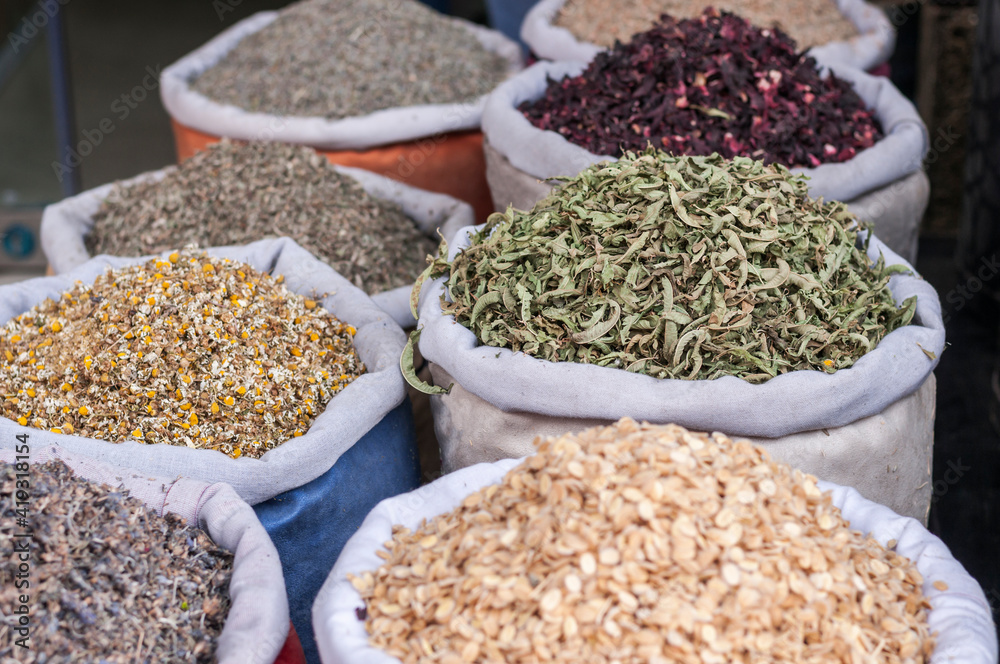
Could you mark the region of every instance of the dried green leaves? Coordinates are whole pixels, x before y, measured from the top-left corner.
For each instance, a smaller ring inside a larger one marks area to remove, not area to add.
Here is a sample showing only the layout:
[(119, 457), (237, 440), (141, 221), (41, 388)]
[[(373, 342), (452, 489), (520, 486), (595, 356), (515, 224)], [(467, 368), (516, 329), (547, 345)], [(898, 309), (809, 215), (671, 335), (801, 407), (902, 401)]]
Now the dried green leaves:
[(855, 220), (842, 203), (821, 203), (808, 198), (805, 182), (782, 168), (744, 158), (676, 157), (652, 150), (587, 169), (530, 210), (495, 214), (452, 263), (440, 255), (431, 266), (431, 276), (449, 275), (443, 310), (474, 332), (482, 344), (508, 348), (551, 361), (568, 361), (620, 368), (661, 378), (709, 379), (730, 375), (758, 383), (788, 371), (811, 369), (831, 371), (849, 367), (893, 329), (910, 323), (917, 303), (912, 297), (897, 308), (886, 283), (900, 267), (871, 266), (854, 226)]

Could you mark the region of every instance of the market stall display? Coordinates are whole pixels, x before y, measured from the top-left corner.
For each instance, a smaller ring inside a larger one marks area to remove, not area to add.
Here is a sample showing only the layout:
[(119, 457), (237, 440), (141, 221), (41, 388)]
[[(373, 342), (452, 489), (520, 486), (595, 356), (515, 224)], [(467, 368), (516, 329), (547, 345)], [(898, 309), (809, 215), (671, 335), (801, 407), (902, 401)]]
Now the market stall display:
[[(33, 601), (26, 649), (15, 644), (16, 627), (9, 626), (12, 637), (0, 645), (0, 656), (24, 663), (83, 657), (88, 661), (124, 662), (140, 656), (157, 661), (219, 662), (223, 664), (273, 664), (289, 632), (288, 606), (278, 554), (252, 509), (226, 485), (160, 477), (98, 463), (53, 446), (42, 447), (26, 432), (17, 450), (0, 450), (0, 504), (6, 536), (0, 543), (0, 609), (10, 617), (25, 595)], [(28, 541), (34, 562), (29, 586), (19, 589), (14, 582), (18, 550)], [(15, 528), (16, 499), (29, 506), (31, 529)], [(32, 499), (22, 501), (14, 487), (27, 491)], [(27, 539), (14, 537), (25, 530)]]
[[(781, 35), (754, 28), (735, 16), (707, 10), (700, 18), (666, 22), (597, 57), (590, 63), (538, 63), (499, 87), (490, 97), (483, 118), (489, 181), (497, 210), (510, 204), (526, 210), (551, 188), (550, 178), (574, 175), (587, 166), (620, 156), (621, 147), (642, 149), (648, 145), (685, 154), (719, 153), (775, 160), (809, 177), (812, 196), (847, 202), (866, 199), (858, 211), (907, 258), (915, 258), (919, 221), (929, 193), (920, 163), (927, 149), (927, 132), (914, 107), (887, 81), (841, 65), (825, 72)], [(660, 57), (663, 50), (677, 54), (676, 60)]]
[[(530, 211), (494, 215), (486, 226), (462, 230), (428, 270), (419, 305), (418, 345), (434, 376), (431, 403), (446, 472), (479, 462), (528, 455), (536, 434), (579, 429), (624, 417), (763, 439), (781, 459), (827, 480), (842, 482), (901, 513), (925, 520), (930, 498), (928, 467), (933, 441), (933, 370), (944, 347), (944, 327), (935, 290), (875, 237), (862, 238), (843, 204), (812, 201), (801, 179), (784, 169), (743, 158), (672, 157), (660, 151), (593, 166), (570, 179)], [(794, 446), (785, 438), (805, 433), (811, 440)]]
[[(194, 265), (177, 251), (153, 259), (100, 256), (64, 274), (0, 287), (0, 320), (4, 321), (3, 380), (17, 380), (18, 403), (33, 412), (3, 411), (1, 448), (13, 447), (22, 416), (30, 430), (34, 445), (53, 445), (113, 465), (151, 474), (230, 484), (257, 512), (280, 553), (294, 621), (308, 655), (312, 645), (307, 616), (314, 595), (346, 539), (378, 500), (415, 488), (419, 481), (412, 418), (397, 360), (406, 340), (401, 329), (362, 291), (286, 237), (237, 247), (212, 248)], [(89, 333), (93, 342), (111, 341), (107, 349), (69, 354), (63, 344), (84, 344)], [(111, 301), (117, 283), (102, 275), (110, 268), (120, 277), (118, 307)], [(16, 319), (36, 307), (37, 317)], [(71, 339), (59, 336), (63, 331), (82, 333)], [(63, 363), (46, 366), (40, 355)], [(185, 277), (189, 264), (200, 276)], [(34, 332), (29, 329), (37, 319), (43, 321)], [(76, 292), (58, 305), (65, 292)]]
[(322, 658), (328, 664), (352, 662), (495, 661), (535, 657), (540, 661), (728, 661), (747, 658), (771, 661), (894, 661), (991, 663), (998, 657), (995, 631), (985, 593), (939, 541), (916, 522), (860, 497), (855, 490), (822, 482), (771, 460), (760, 448), (719, 435), (696, 434), (677, 426), (641, 425), (626, 419), (612, 426), (542, 440), (533, 456), (470, 467), (379, 505), (351, 539), (317, 599), (312, 615)]
[(479, 128), (484, 95), (521, 66), (520, 46), (500, 34), (458, 19), (443, 16), (411, 0), (353, 0), (349, 2), (305, 0), (278, 12), (258, 12), (162, 71), (160, 96), (172, 119), (181, 161), (223, 136), (244, 140), (271, 140), (308, 145), (318, 149), (334, 163), (364, 168), (421, 188), (446, 193), (469, 203), (483, 216), (489, 209), (489, 196), (483, 174), (482, 138)]
[(94, 255), (147, 256), (192, 243), (203, 247), (237, 245), (275, 236), (288, 236), (368, 293), (404, 328), (413, 324), (407, 302), (411, 285), (441, 238), (450, 239), (458, 228), (474, 223), (471, 206), (448, 196), (420, 190), (363, 170), (334, 166), (310, 148), (277, 143), (235, 143), (225, 140), (202, 151), (179, 166), (144, 174), (125, 182), (102, 186), (47, 207), (43, 216), (41, 240), (46, 255), (56, 275), (75, 268)]
[(695, 17), (707, 6), (740, 14), (757, 26), (780, 29), (825, 64), (842, 64), (866, 70), (871, 69), (888, 61), (895, 47), (895, 29), (885, 13), (873, 4), (859, 0), (725, 0), (707, 3), (702, 0), (645, 0), (627, 3), (611, 4), (597, 0), (542, 0), (526, 15), (521, 30), (522, 38), (539, 57), (550, 60), (589, 61), (602, 50), (613, 47), (616, 41), (627, 42), (636, 34), (648, 29), (665, 13), (682, 19)]

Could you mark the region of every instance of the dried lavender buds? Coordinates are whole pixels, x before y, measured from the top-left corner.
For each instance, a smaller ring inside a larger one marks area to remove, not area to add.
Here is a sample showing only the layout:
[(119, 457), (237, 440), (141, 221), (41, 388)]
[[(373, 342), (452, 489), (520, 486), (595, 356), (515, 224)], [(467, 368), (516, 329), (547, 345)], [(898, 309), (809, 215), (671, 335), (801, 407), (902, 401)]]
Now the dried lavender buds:
[(698, 18), (677, 21), (667, 15), (651, 29), (597, 56), (581, 75), (551, 82), (542, 98), (518, 107), (537, 128), (558, 132), (571, 142), (597, 154), (617, 156), (623, 151), (644, 149), (650, 145), (676, 154), (744, 156), (789, 166), (814, 166), (847, 161), (883, 137), (879, 124), (849, 83), (832, 74), (822, 79), (813, 59), (797, 52), (794, 44), (781, 32), (758, 29), (733, 14), (708, 9)]
[(6, 396), (1, 414), (25, 426), (117, 442), (166, 443), (256, 458), (290, 438), (304, 434), (332, 397), (365, 371), (353, 347), (354, 328), (334, 318), (314, 301), (290, 292), (277, 280), (245, 264), (207, 256), (191, 249), (105, 273), (91, 285), (79, 283), (56, 302), (49, 299), (0, 328), (0, 387)]
[(138, 182), (127, 187), (115, 186), (94, 217), (94, 225), (85, 242), (91, 255), (140, 256), (161, 253), (179, 245), (194, 244), (205, 247), (244, 244), (272, 236), (288, 236), (371, 295), (410, 284), (423, 268), (426, 255), (433, 252), (437, 241), (426, 236), (397, 205), (371, 197), (357, 181), (336, 171), (326, 159), (311, 148), (277, 143), (236, 143), (225, 140), (191, 157), (159, 182)]
[(417, 105), (469, 102), (492, 91), (506, 76), (508, 64), (504, 58), (486, 50), (475, 35), (463, 25), (412, 0), (306, 0), (285, 8), (274, 22), (241, 40), (225, 57), (193, 82), (193, 89), (218, 102), (254, 112), (339, 119), (369, 114), (384, 109)]
[[(42, 664), (46, 662), (104, 662), (108, 664), (193, 662), (207, 664), (216, 661), (215, 650), (230, 606), (229, 589), (233, 559), (230, 553), (217, 547), (201, 529), (189, 527), (176, 515), (159, 516), (139, 501), (109, 487), (79, 478), (60, 460), (31, 468), (33, 559), (31, 582), (33, 637), (27, 650), (6, 639), (0, 642), (0, 660)], [(11, 616), (19, 600), (14, 581), (17, 559), (11, 538), (0, 538), (0, 615)], [(0, 461), (0, 531), (14, 532), (16, 474), (12, 465)]]
[(700, 662), (711, 664), (730, 662), (927, 663), (935, 643), (929, 634), (922, 576), (911, 561), (853, 530), (812, 477), (770, 460), (762, 448), (716, 435), (695, 434), (677, 426), (639, 425), (627, 418), (612, 426), (540, 441), (539, 452), (509, 472), (500, 483), (472, 493), (455, 510), (430, 520), (412, 532), (398, 526), (380, 556), (386, 561), (378, 570), (349, 579), (365, 601), (370, 644), (408, 664), (494, 662)]
[[(579, 39), (609, 48), (617, 41), (627, 42), (633, 35), (649, 29), (663, 13), (679, 18), (693, 18), (702, 12), (706, 4), (703, 0), (634, 0), (623, 3), (610, 3), (605, 0), (567, 0), (556, 17), (555, 24), (567, 29)], [(858, 34), (857, 28), (840, 11), (835, 0), (714, 0), (709, 4), (719, 10), (735, 12), (755, 26), (782, 29), (803, 49), (835, 41), (850, 39)]]

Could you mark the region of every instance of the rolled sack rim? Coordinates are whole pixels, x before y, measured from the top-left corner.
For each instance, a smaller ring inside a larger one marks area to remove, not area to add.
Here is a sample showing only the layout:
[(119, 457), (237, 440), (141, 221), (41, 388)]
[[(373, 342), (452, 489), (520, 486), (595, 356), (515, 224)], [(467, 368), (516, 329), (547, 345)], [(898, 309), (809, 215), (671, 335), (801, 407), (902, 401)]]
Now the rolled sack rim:
[[(248, 263), (266, 273), (280, 268), (289, 291), (310, 295), (318, 272), (338, 286), (318, 300), (329, 313), (355, 327), (354, 346), (367, 371), (335, 395), (302, 436), (289, 438), (256, 459), (243, 456), (235, 460), (221, 451), (162, 444), (146, 444), (130, 440), (117, 443), (23, 426), (5, 417), (0, 417), (0, 426), (30, 435), (34, 445), (50, 444), (111, 465), (128, 467), (154, 474), (176, 476), (181, 468), (186, 476), (208, 482), (225, 482), (233, 486), (242, 499), (253, 505), (301, 486), (331, 470), (340, 457), (406, 399), (405, 385), (397, 362), (406, 340), (401, 328), (362, 291), (287, 237), (234, 246), (205, 248), (209, 255)], [(77, 280), (90, 284), (107, 270), (140, 264), (157, 256), (122, 258), (102, 254), (63, 274), (0, 286), (0, 305), (16, 296), (17, 317), (45, 299), (69, 290)], [(0, 438), (0, 449), (9, 449), (15, 444), (13, 435)], [(268, 257), (265, 265), (258, 259)]]
[[(290, 630), (289, 609), (283, 573), (277, 549), (251, 507), (227, 484), (220, 482), (213, 483), (181, 477), (155, 476), (130, 467), (118, 467), (75, 453), (53, 444), (39, 446), (31, 441), (30, 464), (34, 466), (58, 460), (71, 469), (76, 477), (107, 486), (113, 491), (124, 490), (158, 515), (175, 514), (192, 527), (201, 529), (216, 546), (233, 554), (234, 558), (229, 590), (231, 604), (217, 642), (217, 655), (221, 664), (272, 664), (287, 639)], [(13, 449), (0, 448), (0, 461), (14, 464), (15, 454)], [(251, 632), (257, 638), (247, 639)]]
[[(870, 148), (862, 150), (845, 162), (823, 164), (816, 168), (792, 167), (790, 171), (808, 178), (807, 184), (810, 196), (827, 200), (849, 201), (897, 181), (920, 169), (929, 147), (929, 133), (914, 105), (886, 78), (873, 76), (846, 65), (817, 63), (824, 78), (831, 72), (849, 82), (882, 126), (885, 136)], [(583, 61), (537, 62), (502, 84), (488, 97), (483, 113), (483, 132), (489, 143), (517, 169), (540, 180), (574, 175), (595, 164), (619, 159), (611, 155), (597, 155), (569, 141), (556, 131), (537, 129), (517, 108), (522, 102), (539, 100), (546, 91), (548, 78), (559, 80), (582, 73), (588, 65)]]
[[(482, 110), (488, 95), (464, 103), (428, 104), (379, 110), (370, 114), (337, 120), (305, 116), (287, 116), (247, 111), (234, 105), (214, 101), (191, 88), (191, 81), (218, 63), (244, 38), (259, 31), (277, 19), (280, 11), (262, 11), (242, 20), (164, 69), (160, 76), (160, 97), (169, 115), (180, 124), (206, 134), (243, 140), (264, 140), (303, 144), (326, 150), (362, 150), (390, 144), (413, 141), (425, 137), (480, 128)], [(504, 57), (508, 63), (508, 78), (524, 68), (520, 46), (500, 33), (451, 16), (452, 21), (471, 31), (488, 50)]]
[[(837, 0), (838, 10), (858, 29), (858, 34), (847, 40), (836, 40), (811, 47), (808, 52), (815, 57), (826, 62), (844, 64), (861, 69), (871, 69), (887, 62), (893, 54), (896, 42), (896, 31), (888, 17), (881, 9), (863, 0)], [(535, 54), (544, 59), (554, 61), (580, 60), (589, 62), (597, 54), (607, 49), (596, 44), (580, 40), (569, 30), (554, 23), (566, 0), (541, 0), (526, 14), (520, 30), (521, 38)]]
[[(422, 523), (457, 508), (467, 496), (488, 486), (500, 483), (508, 472), (522, 463), (525, 458), (478, 464), (456, 471), (412, 492), (384, 500), (375, 507), (346, 545), (319, 593), (312, 612), (317, 644), (324, 660), (334, 662), (363, 661), (369, 664), (399, 664), (399, 660), (372, 646), (359, 612), (367, 605), (346, 577), (349, 573), (358, 576), (377, 569), (385, 563), (377, 554), (391, 538), (394, 524), (415, 529)], [(850, 528), (871, 536), (884, 546), (894, 539), (896, 552), (914, 562), (923, 577), (923, 592), (933, 605), (927, 614), (930, 631), (937, 632), (937, 647), (930, 660), (932, 664), (959, 661), (970, 664), (992, 664), (997, 659), (997, 642), (990, 607), (982, 588), (953, 555), (945, 544), (913, 518), (900, 516), (888, 508), (866, 499), (850, 487), (819, 481), (817, 485), (841, 511)], [(935, 589), (935, 581), (946, 581), (946, 590)]]
[[(873, 261), (884, 255), (886, 265), (905, 265), (913, 274), (894, 274), (888, 284), (897, 303), (916, 295), (917, 305), (913, 322), (886, 335), (878, 345), (848, 368), (830, 374), (813, 369), (784, 373), (758, 385), (731, 375), (709, 380), (660, 379), (615, 368), (569, 362), (551, 362), (505, 348), (481, 345), (475, 334), (441, 310), (440, 296), (446, 292), (444, 276), (424, 285), (419, 305), (420, 352), (425, 359), (440, 366), (465, 389), (506, 412), (540, 413), (553, 416), (615, 420), (627, 416), (639, 421), (673, 422), (694, 430), (725, 431), (728, 435), (770, 438), (845, 425), (879, 413), (892, 404), (917, 391), (937, 365), (946, 340), (938, 293), (902, 258), (873, 236), (867, 253)], [(471, 228), (460, 230), (449, 248), (449, 260), (468, 245)]]
[[(147, 172), (126, 180), (100, 186), (46, 207), (43, 213), (40, 234), (43, 251), (56, 275), (60, 275), (92, 259), (86, 247), (86, 237), (94, 226), (93, 217), (116, 185), (126, 186), (145, 181), (159, 181), (178, 168), (170, 166), (163, 169)], [(423, 234), (435, 239), (431, 232), (435, 226), (446, 241), (451, 241), (458, 229), (474, 224), (475, 216), (472, 207), (467, 203), (451, 196), (418, 188), (366, 170), (333, 164), (334, 170), (353, 179), (373, 198), (399, 205), (408, 218), (412, 220)], [(391, 315), (402, 328), (411, 327), (416, 323), (409, 310), (409, 294), (413, 283), (369, 296), (377, 305)]]

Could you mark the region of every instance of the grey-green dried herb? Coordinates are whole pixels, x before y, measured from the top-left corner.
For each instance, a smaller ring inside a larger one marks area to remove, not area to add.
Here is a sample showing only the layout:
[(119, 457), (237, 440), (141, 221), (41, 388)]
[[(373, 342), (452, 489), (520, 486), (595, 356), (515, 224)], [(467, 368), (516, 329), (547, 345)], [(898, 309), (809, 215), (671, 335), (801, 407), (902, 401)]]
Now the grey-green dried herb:
[(141, 264), (107, 271), (90, 284), (79, 283), (56, 301), (48, 299), (0, 328), (0, 392), (8, 397), (0, 405), (0, 413), (24, 426), (115, 442), (163, 443), (256, 458), (308, 430), (330, 400), (366, 370), (352, 343), (356, 329), (325, 311), (317, 301), (288, 291), (281, 281), (240, 262), (206, 256), (191, 248)]
[(424, 259), (436, 246), (397, 205), (371, 197), (357, 181), (336, 171), (325, 158), (310, 148), (277, 143), (239, 143), (224, 141), (196, 154), (158, 182), (145, 181), (113, 188), (94, 217), (94, 224), (85, 241), (91, 255), (143, 256), (190, 244), (206, 247), (244, 244), (269, 237), (288, 236), (371, 295), (411, 284), (424, 267)]
[(809, 199), (805, 182), (782, 167), (742, 158), (672, 156), (651, 150), (639, 155), (629, 153), (621, 161), (596, 165), (571, 178), (528, 212), (512, 210), (491, 216), (484, 228), (471, 237), (470, 246), (448, 262), (445, 246), (415, 286), (415, 291), (426, 277), (449, 276), (441, 307), (486, 345), (514, 349), (545, 360), (577, 362), (619, 368), (660, 378), (701, 379), (735, 376), (757, 384), (789, 371), (814, 369), (830, 372), (848, 368), (892, 330), (909, 323), (915, 311), (915, 297), (897, 307), (887, 286), (890, 275), (904, 268), (870, 263), (859, 239), (855, 219), (842, 202), (825, 203)]
[(719, 10), (734, 12), (759, 27), (782, 29), (803, 49), (839, 40), (848, 40), (858, 35), (857, 29), (839, 9), (835, 0), (713, 0), (709, 4), (702, 0), (632, 0), (628, 2), (612, 3), (605, 0), (568, 0), (556, 16), (555, 24), (568, 30), (580, 39), (606, 47), (613, 46), (616, 40), (626, 42), (634, 35), (648, 29), (665, 13), (678, 19), (693, 18), (701, 14), (707, 5)]
[(412, 0), (306, 0), (287, 7), (273, 23), (240, 41), (219, 63), (209, 69), (193, 82), (193, 88), (211, 99), (254, 112), (335, 119), (359, 116), (390, 108), (429, 104), (469, 102), (492, 91), (507, 75), (508, 63), (504, 58), (485, 49), (475, 35), (463, 25)]
[[(0, 660), (36, 664), (60, 662), (104, 662), (108, 664), (215, 663), (217, 643), (230, 607), (229, 592), (233, 555), (215, 545), (201, 529), (190, 527), (175, 514), (162, 517), (126, 493), (78, 477), (61, 460), (31, 467), (30, 500), (31, 509), (30, 638), (28, 649), (15, 645), (13, 637), (0, 640)], [(19, 564), (12, 537), (0, 537), (0, 615), (12, 616), (21, 592), (14, 583)], [(25, 528), (15, 526), (16, 476), (13, 465), (0, 462), (0, 532), (24, 532)]]

